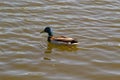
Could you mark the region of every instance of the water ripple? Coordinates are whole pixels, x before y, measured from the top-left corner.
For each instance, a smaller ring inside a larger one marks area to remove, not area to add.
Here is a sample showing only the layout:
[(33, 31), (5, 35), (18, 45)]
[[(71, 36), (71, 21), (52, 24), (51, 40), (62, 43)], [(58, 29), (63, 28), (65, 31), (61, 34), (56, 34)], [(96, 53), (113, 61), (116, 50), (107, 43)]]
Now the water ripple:
[[(120, 71), (119, 70), (120, 56), (119, 52), (120, 44), (120, 22), (119, 18), (120, 16), (120, 12), (119, 0), (55, 0), (57, 1), (51, 0), (23, 0), (20, 1), (16, 0), (7, 0), (5, 1), (0, 1), (0, 71), (0, 80), (7, 80), (9, 79), (14, 80), (19, 79), (17, 80), (28, 79), (54, 80), (62, 79), (73, 80), (101, 80), (99, 79), (108, 80), (119, 80)], [(76, 46), (55, 45), (47, 42), (47, 34), (39, 34), (46, 26), (52, 26), (55, 36), (60, 35), (72, 37), (78, 40), (80, 44)]]

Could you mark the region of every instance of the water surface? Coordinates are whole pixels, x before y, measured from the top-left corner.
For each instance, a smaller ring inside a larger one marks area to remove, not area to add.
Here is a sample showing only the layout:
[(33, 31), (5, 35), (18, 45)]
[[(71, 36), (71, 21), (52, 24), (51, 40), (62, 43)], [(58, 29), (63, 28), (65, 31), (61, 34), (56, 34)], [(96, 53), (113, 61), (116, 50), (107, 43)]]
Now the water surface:
[[(0, 80), (119, 80), (120, 78), (120, 0), (0, 0)], [(63, 35), (67, 36), (72, 37), (78, 40), (80, 44), (76, 46), (59, 45), (51, 44), (47, 42), (47, 34), (39, 34), (46, 26), (52, 26), (54, 33), (54, 35)]]

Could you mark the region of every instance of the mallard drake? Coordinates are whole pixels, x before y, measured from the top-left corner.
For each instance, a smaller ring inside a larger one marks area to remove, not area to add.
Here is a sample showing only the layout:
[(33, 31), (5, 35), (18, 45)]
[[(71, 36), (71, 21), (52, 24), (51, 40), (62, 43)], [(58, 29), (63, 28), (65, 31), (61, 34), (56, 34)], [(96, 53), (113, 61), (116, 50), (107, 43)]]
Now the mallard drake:
[(62, 36), (54, 37), (53, 34), (52, 29), (50, 27), (46, 27), (41, 33), (45, 33), (44, 32), (48, 33), (48, 40), (47, 38), (48, 42), (49, 42), (57, 44), (67, 44), (74, 45), (78, 44), (78, 40), (77, 42), (75, 39), (68, 37)]

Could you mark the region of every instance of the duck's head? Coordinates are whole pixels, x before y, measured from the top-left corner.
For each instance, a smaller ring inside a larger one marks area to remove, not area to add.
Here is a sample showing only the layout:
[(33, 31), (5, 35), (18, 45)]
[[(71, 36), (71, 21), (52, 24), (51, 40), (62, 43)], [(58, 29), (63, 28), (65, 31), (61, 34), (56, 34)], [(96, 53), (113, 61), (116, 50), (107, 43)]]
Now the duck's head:
[(53, 36), (53, 33), (51, 28), (50, 27), (46, 27), (41, 33), (45, 33), (44, 32), (48, 33), (49, 36)]

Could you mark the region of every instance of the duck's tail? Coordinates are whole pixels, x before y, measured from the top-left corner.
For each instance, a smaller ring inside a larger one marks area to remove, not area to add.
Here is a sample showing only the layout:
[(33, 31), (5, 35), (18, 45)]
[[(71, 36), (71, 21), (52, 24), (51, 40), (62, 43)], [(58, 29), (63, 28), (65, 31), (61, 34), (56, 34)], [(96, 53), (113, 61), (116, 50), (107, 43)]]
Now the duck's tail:
[(72, 39), (71, 44), (78, 44), (78, 41), (74, 40), (73, 41)]

